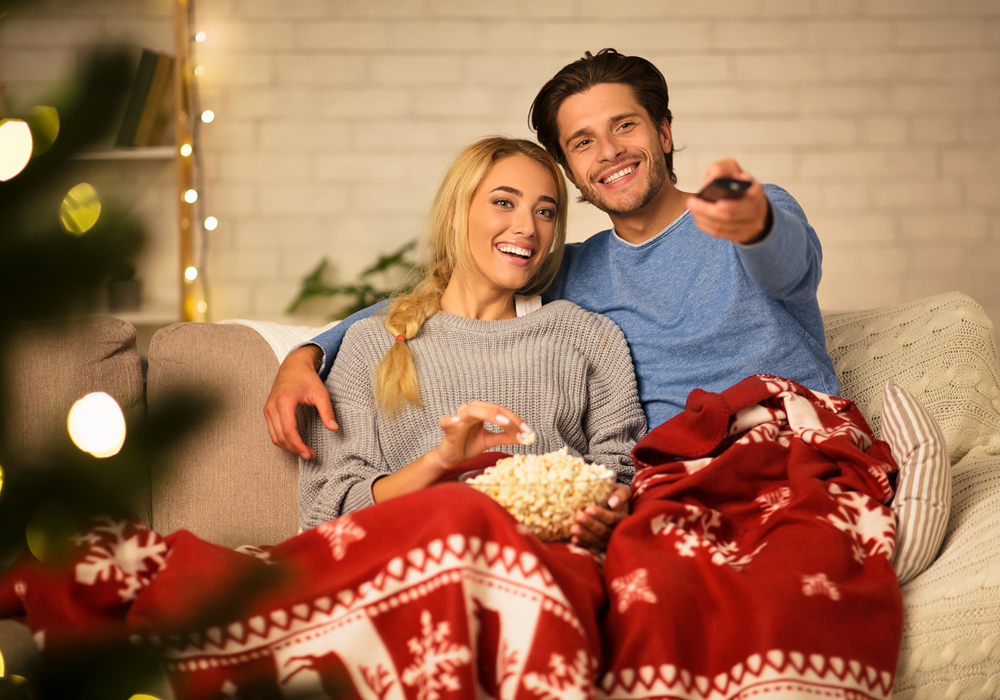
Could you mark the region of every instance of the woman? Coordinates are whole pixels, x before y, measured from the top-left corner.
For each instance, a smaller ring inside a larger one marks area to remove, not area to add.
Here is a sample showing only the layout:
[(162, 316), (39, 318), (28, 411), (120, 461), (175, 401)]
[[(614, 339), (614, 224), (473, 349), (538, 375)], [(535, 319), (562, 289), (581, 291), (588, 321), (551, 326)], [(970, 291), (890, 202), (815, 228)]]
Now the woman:
[[(511, 445), (509, 451), (543, 453), (566, 446), (589, 461), (604, 464), (618, 472), (620, 483), (628, 483), (633, 473), (630, 450), (646, 429), (627, 345), (614, 322), (561, 300), (519, 317), (514, 295), (537, 295), (551, 283), (559, 269), (565, 237), (567, 192), (557, 165), (543, 149), (528, 141), (489, 137), (465, 149), (447, 171), (432, 207), (424, 240), (427, 274), (414, 293), (398, 298), (383, 318), (375, 317), (355, 324), (348, 332), (327, 381), (342, 430), (332, 433), (314, 419), (307, 428), (307, 439), (318, 457), (301, 465), (300, 520), (304, 528), (421, 489), (448, 477), (460, 463), (494, 446)], [(613, 513), (598, 509), (580, 515), (573, 541), (603, 548), (612, 527), (625, 512), (628, 491), (622, 486), (611, 499)], [(487, 422), (498, 426), (501, 432), (490, 432)]]

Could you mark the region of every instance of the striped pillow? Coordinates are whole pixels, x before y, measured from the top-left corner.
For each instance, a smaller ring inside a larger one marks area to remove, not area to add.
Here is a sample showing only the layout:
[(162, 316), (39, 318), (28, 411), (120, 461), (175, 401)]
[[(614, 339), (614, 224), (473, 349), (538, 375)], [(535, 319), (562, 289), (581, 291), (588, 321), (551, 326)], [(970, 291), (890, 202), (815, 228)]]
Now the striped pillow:
[(924, 407), (907, 391), (889, 378), (883, 391), (882, 438), (888, 443), (899, 466), (896, 495), (890, 505), (897, 518), (897, 542), (893, 561), (900, 586), (926, 569), (935, 558), (944, 538), (951, 504), (951, 472), (946, 442), (940, 427)]

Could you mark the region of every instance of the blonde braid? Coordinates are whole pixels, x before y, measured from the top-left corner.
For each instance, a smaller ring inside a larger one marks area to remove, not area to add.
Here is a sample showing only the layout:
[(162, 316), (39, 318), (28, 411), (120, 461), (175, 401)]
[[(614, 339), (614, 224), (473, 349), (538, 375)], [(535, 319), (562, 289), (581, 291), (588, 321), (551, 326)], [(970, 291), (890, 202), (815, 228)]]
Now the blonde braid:
[[(411, 293), (397, 298), (391, 305), (385, 319), (384, 326), (394, 336), (403, 335), (406, 341), (415, 337), (426, 320), (435, 314), (440, 308), (440, 301), (451, 277), (451, 266), (445, 261), (441, 261)], [(419, 384), (412, 354), (406, 342), (396, 341), (383, 357), (376, 369), (374, 381), (375, 398), (380, 408), (390, 414), (400, 409), (406, 401), (418, 406), (422, 406), (419, 394)]]

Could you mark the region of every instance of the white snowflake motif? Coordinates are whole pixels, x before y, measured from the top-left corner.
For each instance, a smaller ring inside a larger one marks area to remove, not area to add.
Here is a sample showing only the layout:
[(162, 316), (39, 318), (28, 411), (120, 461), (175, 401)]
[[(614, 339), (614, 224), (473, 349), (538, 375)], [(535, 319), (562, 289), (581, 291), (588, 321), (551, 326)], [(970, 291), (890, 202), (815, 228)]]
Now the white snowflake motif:
[(402, 679), (408, 686), (418, 686), (417, 700), (439, 700), (442, 690), (458, 691), (461, 687), (458, 677), (453, 672), (457, 666), (469, 663), (471, 656), (470, 649), (466, 646), (449, 642), (450, 628), (448, 622), (441, 622), (434, 626), (430, 611), (424, 610), (421, 615), (421, 638), (411, 638), (407, 643), (409, 649), (414, 656), (414, 663), (403, 672)]
[(525, 674), (523, 682), (524, 687), (543, 700), (585, 700), (593, 697), (593, 683), (591, 679), (590, 666), (586, 652), (579, 650), (572, 665), (566, 663), (562, 655), (553, 653), (550, 658), (549, 666), (552, 670), (550, 674), (532, 673)]
[(824, 573), (819, 573), (814, 576), (806, 575), (802, 576), (803, 585), (802, 589), (805, 596), (824, 595), (828, 596), (832, 601), (839, 601), (840, 597), (840, 593), (835, 583), (829, 580)]
[(821, 520), (825, 520), (852, 538), (853, 551), (855, 559), (859, 564), (863, 564), (866, 556), (881, 554), (891, 559), (895, 546), (895, 521), (891, 511), (867, 496), (858, 492), (846, 491), (837, 484), (829, 483), (826, 489), (835, 499), (839, 510), (826, 516), (816, 516)]
[[(75, 577), (77, 582), (86, 585), (94, 585), (96, 581), (120, 580), (124, 585), (117, 591), (123, 603), (134, 600), (164, 562), (167, 548), (161, 537), (144, 526), (135, 526), (135, 534), (125, 540), (125, 531), (129, 522), (106, 518), (101, 521), (107, 524), (95, 526), (87, 535), (76, 538), (78, 544), (89, 544), (89, 551), (82, 561), (75, 566)], [(151, 562), (152, 566), (147, 566), (147, 559)]]
[(330, 547), (333, 558), (339, 562), (345, 557), (348, 544), (362, 540), (366, 535), (365, 530), (352, 520), (351, 515), (345, 515), (317, 526), (317, 530), (327, 541)]
[(765, 524), (774, 512), (787, 506), (791, 499), (791, 491), (789, 487), (783, 486), (761, 495), (754, 500), (761, 505), (763, 512), (761, 524)]
[(644, 568), (639, 568), (629, 573), (615, 579), (610, 583), (611, 590), (617, 597), (617, 606), (619, 613), (625, 613), (634, 602), (642, 602), (657, 603), (657, 597), (648, 584), (648, 571)]
[(686, 505), (688, 515), (676, 519), (661, 514), (650, 521), (650, 526), (654, 535), (674, 535), (677, 539), (674, 545), (679, 555), (683, 557), (695, 557), (700, 550), (708, 553), (713, 564), (718, 566), (727, 565), (739, 571), (747, 566), (764, 545), (759, 546), (755, 551), (741, 557), (736, 543), (731, 541), (721, 541), (715, 531), (722, 525), (721, 515), (718, 511)]

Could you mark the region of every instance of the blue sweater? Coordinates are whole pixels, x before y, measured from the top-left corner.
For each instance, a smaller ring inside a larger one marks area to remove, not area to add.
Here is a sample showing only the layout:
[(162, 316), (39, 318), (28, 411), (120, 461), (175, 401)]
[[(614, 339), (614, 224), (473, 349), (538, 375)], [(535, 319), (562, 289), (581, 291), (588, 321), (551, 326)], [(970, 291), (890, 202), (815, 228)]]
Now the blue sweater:
[[(689, 212), (684, 214), (653, 238), (637, 246), (626, 242), (609, 229), (578, 243), (568, 245), (558, 278), (545, 295), (546, 300), (567, 299), (614, 320), (625, 334), (636, 369), (640, 398), (651, 429), (682, 411), (688, 394), (694, 387), (718, 393), (750, 375), (764, 373), (792, 379), (813, 390), (837, 396), (840, 387), (825, 345), (824, 328), (816, 294), (821, 275), (822, 250), (818, 238), (795, 199), (779, 186), (764, 185), (775, 218), (772, 230), (761, 243), (745, 246), (710, 237), (699, 230)], [(325, 378), (349, 324), (374, 314), (385, 302), (359, 312), (312, 340), (325, 351), (321, 376)]]

